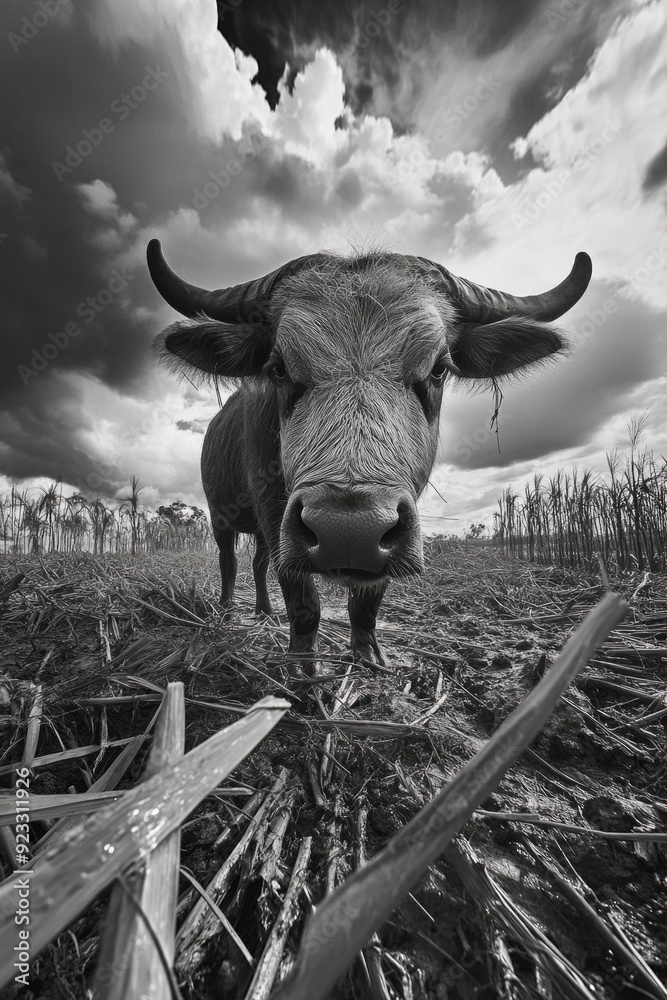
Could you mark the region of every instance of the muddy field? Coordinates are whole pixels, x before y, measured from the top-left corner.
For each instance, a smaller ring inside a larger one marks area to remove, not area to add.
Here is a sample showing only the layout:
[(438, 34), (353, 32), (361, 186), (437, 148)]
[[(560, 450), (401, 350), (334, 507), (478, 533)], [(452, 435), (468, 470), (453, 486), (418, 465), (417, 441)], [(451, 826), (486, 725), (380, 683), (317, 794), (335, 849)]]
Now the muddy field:
[[(378, 630), (388, 667), (377, 671), (349, 663), (345, 594), (323, 586), (322, 664), (326, 675), (315, 683), (295, 678), (286, 655), (286, 621), (259, 621), (254, 617), (247, 554), (241, 557), (237, 610), (229, 623), (216, 610), (217, 566), (213, 553), (132, 557), (59, 556), (0, 560), (0, 591), (19, 573), (26, 574), (18, 587), (0, 597), (2, 781), (9, 790), (11, 764), (21, 759), (34, 685), (41, 685), (43, 712), (32, 783), (33, 793), (84, 791), (104, 772), (128, 740), (147, 730), (167, 680), (185, 682), (188, 751), (266, 693), (288, 697), (294, 708), (276, 730), (190, 818), (182, 834), (182, 864), (205, 887), (231, 856), (223, 893), (215, 898), (255, 961), (260, 956), (280, 908), (301, 837), (312, 836), (312, 853), (283, 962), (294, 952), (305, 917), (328, 889), (381, 847), (486, 741), (552, 663), (572, 631), (604, 592), (599, 574), (551, 569), (513, 561), (486, 547), (437, 542), (429, 545), (425, 578), (389, 589)], [(630, 998), (667, 996), (667, 878), (666, 847), (649, 835), (667, 831), (667, 764), (665, 754), (667, 655), (667, 578), (636, 573), (612, 577), (610, 585), (630, 602), (631, 613), (603, 644), (536, 740), (410, 898), (392, 917), (339, 984), (333, 996), (450, 1000), (571, 997)], [(37, 958), (29, 990), (8, 988), (2, 997), (85, 998), (92, 983), (108, 892)], [(245, 998), (253, 970), (216, 921), (196, 942), (182, 936), (176, 966), (183, 998)], [(125, 789), (141, 780), (149, 738), (119, 783)], [(183, 922), (197, 897), (185, 875), (178, 917)], [(248, 818), (256, 809), (263, 792), (262, 819), (250, 827)], [(282, 611), (277, 585), (272, 580), (273, 605)]]

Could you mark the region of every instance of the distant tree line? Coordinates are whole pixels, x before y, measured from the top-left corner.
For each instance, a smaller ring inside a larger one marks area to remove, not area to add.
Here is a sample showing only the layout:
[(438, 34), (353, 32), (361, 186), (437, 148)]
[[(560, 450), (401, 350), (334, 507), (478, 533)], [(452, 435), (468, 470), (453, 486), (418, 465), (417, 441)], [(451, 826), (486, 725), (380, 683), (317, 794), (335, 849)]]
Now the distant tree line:
[(133, 476), (128, 495), (111, 505), (99, 498), (92, 500), (77, 492), (65, 497), (60, 481), (51, 486), (21, 491), (14, 487), (9, 494), (0, 495), (0, 553), (39, 554), (55, 551), (64, 552), (88, 551), (94, 554), (155, 552), (172, 549), (181, 550), (207, 549), (214, 544), (209, 521), (204, 511), (178, 500), (152, 511), (140, 503), (141, 488), (137, 478)]

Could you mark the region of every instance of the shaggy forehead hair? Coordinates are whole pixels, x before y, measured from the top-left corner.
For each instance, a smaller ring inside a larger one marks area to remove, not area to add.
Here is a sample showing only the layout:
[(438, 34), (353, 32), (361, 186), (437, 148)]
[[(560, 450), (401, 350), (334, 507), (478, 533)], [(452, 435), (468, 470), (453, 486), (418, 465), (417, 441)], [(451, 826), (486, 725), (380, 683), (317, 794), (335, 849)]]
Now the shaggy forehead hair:
[(322, 378), (334, 371), (362, 372), (372, 366), (374, 372), (383, 369), (397, 377), (427, 366), (445, 342), (447, 329), (454, 323), (454, 310), (428, 273), (419, 271), (398, 254), (375, 253), (349, 258), (332, 256), (281, 282), (273, 296), (274, 320), (277, 331), (277, 348), (300, 376)]

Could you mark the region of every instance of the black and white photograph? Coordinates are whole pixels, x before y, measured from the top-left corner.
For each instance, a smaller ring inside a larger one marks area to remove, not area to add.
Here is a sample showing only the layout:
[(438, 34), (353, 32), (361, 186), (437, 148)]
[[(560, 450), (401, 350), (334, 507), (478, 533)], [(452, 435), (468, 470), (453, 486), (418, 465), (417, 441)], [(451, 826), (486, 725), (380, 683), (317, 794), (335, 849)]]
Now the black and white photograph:
[(0, 0), (0, 1000), (667, 1000), (667, 0)]

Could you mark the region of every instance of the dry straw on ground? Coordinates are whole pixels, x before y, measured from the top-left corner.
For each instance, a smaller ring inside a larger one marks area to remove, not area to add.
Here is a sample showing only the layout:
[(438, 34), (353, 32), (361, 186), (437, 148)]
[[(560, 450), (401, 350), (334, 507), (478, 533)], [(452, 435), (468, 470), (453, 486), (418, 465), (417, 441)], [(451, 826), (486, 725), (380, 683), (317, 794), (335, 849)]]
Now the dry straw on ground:
[[(667, 650), (667, 586), (662, 576), (612, 573), (611, 584), (629, 602), (629, 613), (597, 647), (534, 741), (507, 771), (494, 793), (477, 780), (477, 809), (444, 853), (445, 829), (425, 822), (454, 775), (470, 773), (493, 734), (541, 681), (552, 682), (560, 649), (605, 591), (599, 575), (519, 564), (486, 548), (439, 542), (431, 544), (425, 578), (389, 591), (379, 631), (389, 666), (376, 672), (348, 662), (344, 597), (333, 590), (324, 594), (323, 677), (298, 679), (287, 668), (285, 623), (257, 620), (251, 612), (249, 566), (243, 565), (237, 615), (228, 623), (217, 615), (215, 559), (210, 554), (183, 552), (148, 557), (75, 555), (8, 559), (0, 564), (2, 773), (7, 788), (0, 809), (5, 876), (12, 867), (12, 775), (23, 762), (31, 768), (31, 827), (36, 957), (30, 973), (32, 992), (7, 986), (3, 996), (130, 998), (152, 980), (156, 996), (266, 998), (297, 968), (285, 997), (313, 997), (353, 959), (329, 996), (403, 998), (665, 997), (667, 887), (664, 880), (667, 805), (664, 739)], [(458, 777), (447, 794), (456, 793), (452, 832), (474, 801)], [(179, 829), (181, 878), (174, 883)], [(336, 966), (342, 938), (349, 954)], [(498, 764), (497, 747), (482, 773)]]

